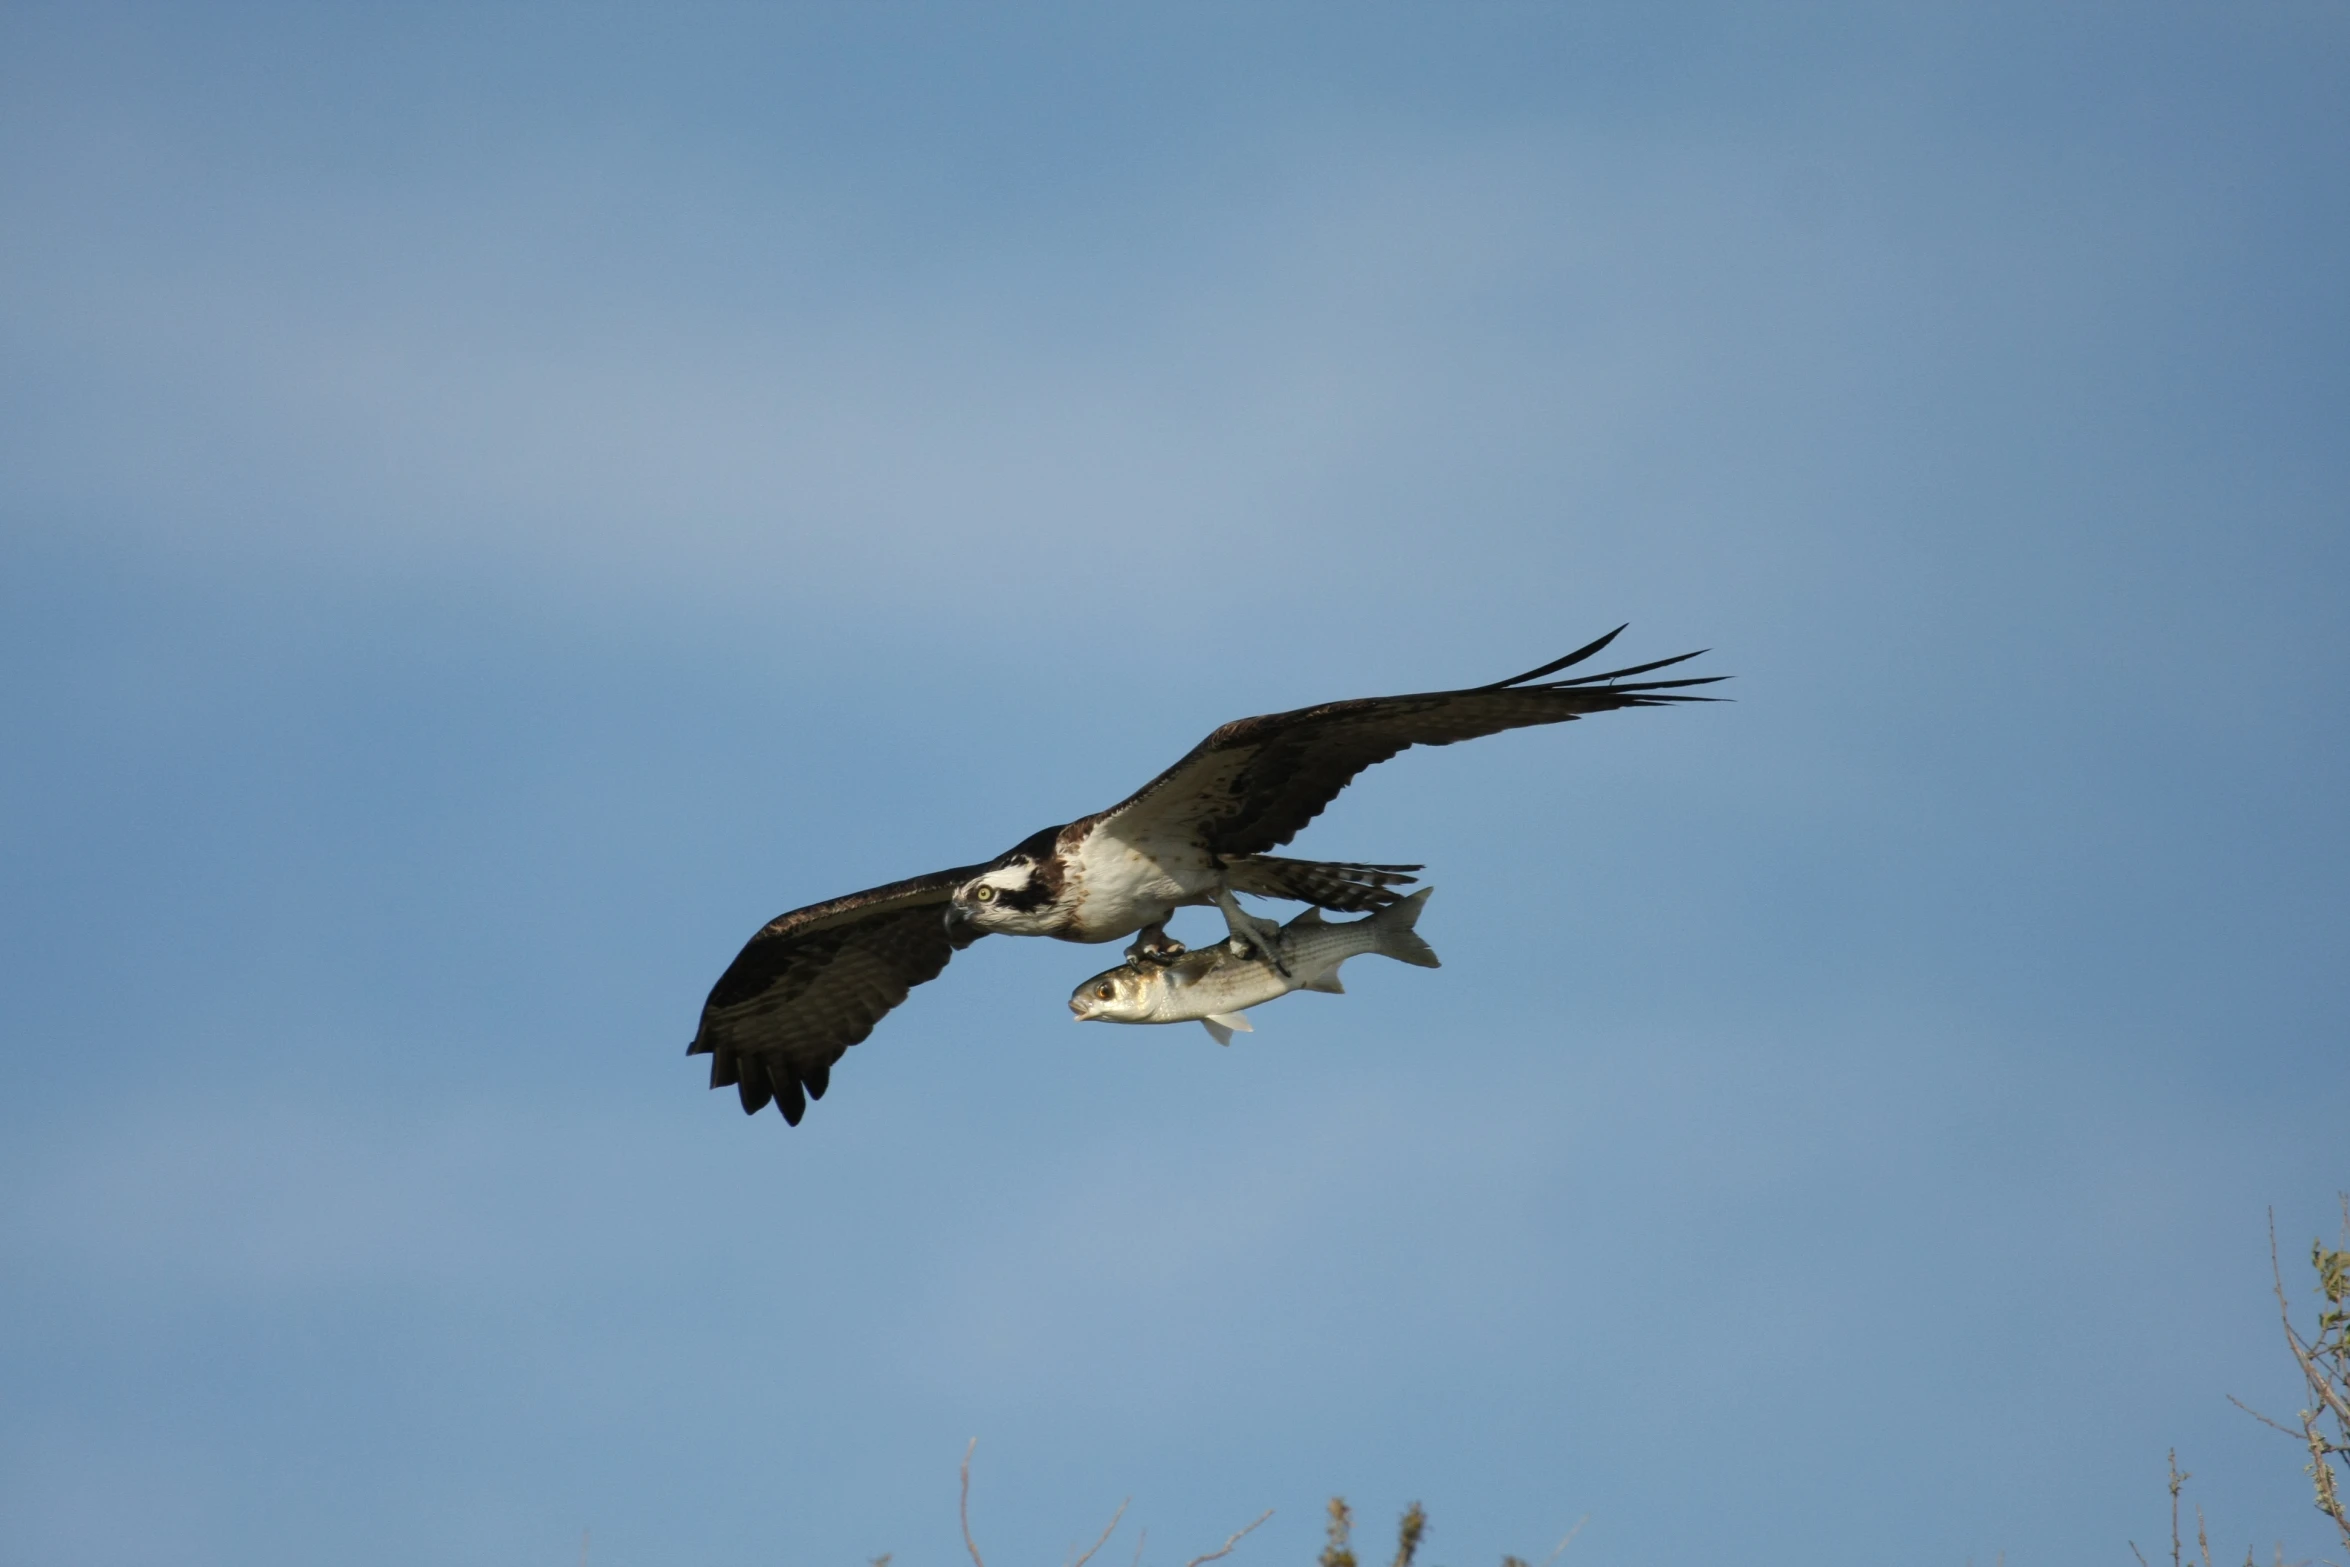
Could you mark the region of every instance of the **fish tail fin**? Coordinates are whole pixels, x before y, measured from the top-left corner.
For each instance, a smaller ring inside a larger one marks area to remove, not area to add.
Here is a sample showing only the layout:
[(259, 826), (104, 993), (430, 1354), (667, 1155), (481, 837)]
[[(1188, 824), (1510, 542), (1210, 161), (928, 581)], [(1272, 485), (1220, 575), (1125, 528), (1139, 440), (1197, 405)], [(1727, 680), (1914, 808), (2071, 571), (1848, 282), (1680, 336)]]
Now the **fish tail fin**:
[(1427, 887), (1373, 913), (1367, 921), (1376, 940), (1374, 951), (1410, 965), (1433, 968), (1442, 966), (1431, 946), (1413, 930), (1433, 887)]

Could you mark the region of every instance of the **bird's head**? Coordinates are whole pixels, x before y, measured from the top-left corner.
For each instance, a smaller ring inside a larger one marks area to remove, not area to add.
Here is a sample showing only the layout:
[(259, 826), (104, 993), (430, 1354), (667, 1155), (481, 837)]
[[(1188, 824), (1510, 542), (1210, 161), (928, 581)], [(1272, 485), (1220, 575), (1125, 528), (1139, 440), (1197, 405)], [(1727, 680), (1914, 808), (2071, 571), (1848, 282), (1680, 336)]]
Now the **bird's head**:
[(948, 920), (980, 931), (1030, 935), (1049, 935), (1058, 927), (1062, 912), (1058, 907), (1063, 879), (1050, 839), (1059, 829), (1049, 829), (998, 857), (952, 891)]

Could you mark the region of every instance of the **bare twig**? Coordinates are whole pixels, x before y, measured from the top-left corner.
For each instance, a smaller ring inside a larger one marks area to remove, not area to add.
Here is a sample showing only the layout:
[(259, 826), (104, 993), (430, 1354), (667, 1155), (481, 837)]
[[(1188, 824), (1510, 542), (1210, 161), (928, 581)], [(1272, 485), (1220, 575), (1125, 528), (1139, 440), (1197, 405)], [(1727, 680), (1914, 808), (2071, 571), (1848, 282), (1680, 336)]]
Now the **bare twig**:
[(968, 1507), (971, 1457), (976, 1445), (976, 1436), (969, 1441), (960, 1469), (960, 1504), (959, 1511), (963, 1540), (975, 1567), (984, 1567), (984, 1562), (972, 1536), (969, 1526)]
[(1185, 1567), (1201, 1567), (1205, 1563), (1220, 1559), (1230, 1554), (1237, 1542), (1260, 1526), (1273, 1515), (1273, 1508), (1268, 1510), (1242, 1529), (1229, 1536), (1220, 1548), (1192, 1559)]
[(2294, 1427), (2287, 1426), (2257, 1411), (2233, 1395), (2228, 1395), (2229, 1401), (2245, 1413), (2276, 1430), (2289, 1436), (2298, 1438), (2302, 1433)]
[(2171, 1567), (2181, 1567), (2181, 1560), (2178, 1556), (2178, 1488), (2196, 1476), (2178, 1471), (2178, 1450), (2171, 1446)]
[[(978, 1441), (974, 1436), (967, 1445), (959, 1470), (959, 1517), (963, 1541), (974, 1567), (986, 1567), (970, 1528), (969, 1507), (971, 1461)], [(1067, 1563), (1067, 1567), (1086, 1567), (1114, 1534), (1131, 1502), (1130, 1496), (1121, 1501), (1109, 1522), (1090, 1547)], [(1227, 1557), (1238, 1542), (1273, 1516), (1273, 1510), (1269, 1509), (1248, 1525), (1229, 1536), (1219, 1549), (1194, 1558), (1185, 1567), (1197, 1567)], [(1147, 1536), (1147, 1529), (1139, 1533), (1134, 1556), (1134, 1567), (1139, 1567)], [(885, 1556), (876, 1560), (873, 1567), (885, 1567), (890, 1558)]]
[(1541, 1567), (1552, 1567), (1566, 1551), (1588, 1522), (1590, 1517), (1587, 1512), (1565, 1535), (1551, 1554), (1545, 1560)]
[(1069, 1563), (1067, 1567), (1084, 1567), (1107, 1541), (1114, 1532), (1131, 1502), (1131, 1496), (1121, 1501), (1108, 1525), (1090, 1548)]

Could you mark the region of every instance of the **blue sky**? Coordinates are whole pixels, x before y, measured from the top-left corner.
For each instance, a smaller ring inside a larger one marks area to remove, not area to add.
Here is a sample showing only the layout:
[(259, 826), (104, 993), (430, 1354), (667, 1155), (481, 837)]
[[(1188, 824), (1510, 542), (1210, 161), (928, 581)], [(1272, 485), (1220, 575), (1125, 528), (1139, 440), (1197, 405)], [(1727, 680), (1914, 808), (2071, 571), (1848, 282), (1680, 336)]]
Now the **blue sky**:
[[(2176, 1446), (2223, 1549), (2323, 1544), (2292, 1449), (2226, 1403), (2294, 1407), (2267, 1290), (2265, 1211), (2297, 1252), (2350, 1184), (2344, 604), (2350, 576), (2350, 11), (2280, 4), (1740, 12), (1650, 7), (520, 9), (13, 6), (0, 13), (0, 1492), (0, 1556), (43, 1564), (576, 1561), (818, 1563), (957, 1561), (955, 1463), (979, 1437), (973, 1520), (993, 1563), (1051, 1558), (1131, 1495), (1148, 1562), (1181, 1563), (1272, 1506), (1234, 1562), (1307, 1561), (1333, 1491), (1383, 1521), (1424, 1500), (1437, 1564), (1541, 1555), (1587, 1513), (1568, 1561), (2117, 1561), (2164, 1529), (2163, 1452)], [(1737, 700), (1412, 753), (1368, 775), (1297, 843), (1312, 856), (1428, 861), (1439, 972), (1357, 963), (1347, 997), (1284, 1000), (1228, 1052), (1195, 1030), (1072, 1029), (1060, 1003), (1100, 949), (984, 942), (850, 1054), (803, 1127), (745, 1118), (681, 1055), (704, 991), (747, 934), (783, 908), (991, 852), (1122, 795), (1224, 719), (1332, 698), (1497, 679), (1628, 619), (1634, 657), (1706, 646)]]

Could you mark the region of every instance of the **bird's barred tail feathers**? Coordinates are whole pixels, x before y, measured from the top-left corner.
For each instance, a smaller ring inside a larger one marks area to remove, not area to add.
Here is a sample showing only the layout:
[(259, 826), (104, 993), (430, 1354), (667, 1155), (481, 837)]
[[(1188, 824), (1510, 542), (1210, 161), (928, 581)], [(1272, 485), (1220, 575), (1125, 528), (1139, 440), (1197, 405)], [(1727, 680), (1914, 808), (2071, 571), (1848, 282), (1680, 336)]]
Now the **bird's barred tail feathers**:
[(1304, 902), (1335, 911), (1353, 913), (1379, 909), (1397, 903), (1402, 896), (1391, 888), (1416, 881), (1420, 865), (1369, 864), (1348, 862), (1315, 862), (1257, 854), (1232, 860), (1226, 866), (1226, 884), (1235, 891)]

